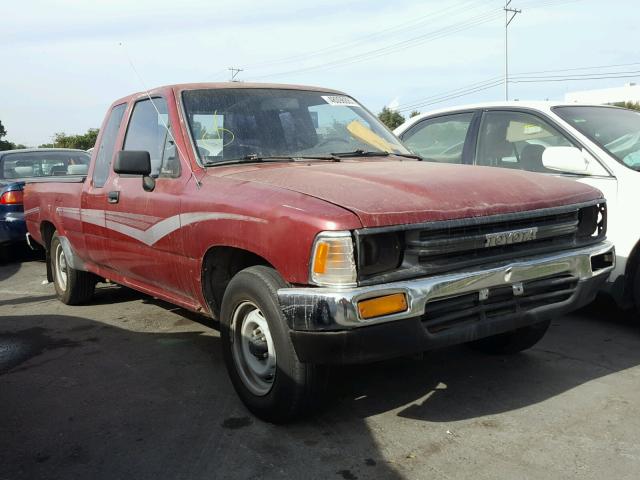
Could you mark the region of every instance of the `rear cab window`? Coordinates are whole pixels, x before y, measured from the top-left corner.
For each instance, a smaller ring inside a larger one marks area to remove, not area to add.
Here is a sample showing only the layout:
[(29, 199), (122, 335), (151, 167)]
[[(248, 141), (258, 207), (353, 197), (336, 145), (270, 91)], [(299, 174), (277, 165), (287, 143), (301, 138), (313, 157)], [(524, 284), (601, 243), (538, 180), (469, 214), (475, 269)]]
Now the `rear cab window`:
[(40, 177), (79, 175), (86, 175), (90, 158), (90, 154), (82, 151), (64, 150), (50, 151), (39, 151), (12, 153), (8, 153), (3, 156), (0, 168), (0, 178), (5, 179), (20, 179)]

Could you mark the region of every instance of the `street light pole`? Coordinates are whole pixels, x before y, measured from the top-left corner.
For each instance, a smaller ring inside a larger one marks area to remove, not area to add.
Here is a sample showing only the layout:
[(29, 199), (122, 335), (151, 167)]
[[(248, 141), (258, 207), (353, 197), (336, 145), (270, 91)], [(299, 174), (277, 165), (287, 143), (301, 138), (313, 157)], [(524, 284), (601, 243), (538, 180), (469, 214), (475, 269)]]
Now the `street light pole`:
[(508, 85), (509, 81), (508, 76), (508, 27), (513, 20), (517, 14), (522, 13), (522, 10), (511, 8), (509, 6), (512, 0), (505, 0), (505, 5), (504, 9), (505, 13), (505, 50), (504, 73), (504, 77), (505, 99), (507, 102), (509, 99), (509, 94)]

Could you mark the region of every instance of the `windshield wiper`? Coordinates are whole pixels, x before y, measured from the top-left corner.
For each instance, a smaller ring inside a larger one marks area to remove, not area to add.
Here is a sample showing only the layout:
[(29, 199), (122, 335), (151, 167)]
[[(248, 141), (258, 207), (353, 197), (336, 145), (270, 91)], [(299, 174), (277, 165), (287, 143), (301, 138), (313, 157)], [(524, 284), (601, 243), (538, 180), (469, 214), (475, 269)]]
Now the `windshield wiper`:
[(362, 157), (383, 156), (387, 156), (391, 155), (420, 160), (424, 160), (421, 156), (413, 154), (408, 154), (392, 152), (384, 151), (366, 151), (362, 149), (358, 149), (350, 152), (344, 152), (332, 153), (332, 155), (343, 158), (350, 157)]
[(331, 153), (331, 155), (339, 158), (360, 157), (385, 156), (391, 155), (386, 151), (366, 151), (362, 149), (358, 149), (353, 151), (347, 152), (343, 152)]
[(415, 159), (420, 161), (424, 161), (424, 158), (416, 154), (408, 154), (398, 153), (394, 153), (391, 155), (399, 156), (401, 157)]
[(239, 164), (252, 163), (275, 162), (290, 162), (310, 160), (319, 160), (340, 161), (339, 157), (332, 155), (301, 156), (295, 155), (286, 156), (278, 155), (270, 155), (260, 156), (256, 154), (249, 154), (242, 158), (226, 160), (217, 162), (213, 161), (204, 163), (205, 167)]

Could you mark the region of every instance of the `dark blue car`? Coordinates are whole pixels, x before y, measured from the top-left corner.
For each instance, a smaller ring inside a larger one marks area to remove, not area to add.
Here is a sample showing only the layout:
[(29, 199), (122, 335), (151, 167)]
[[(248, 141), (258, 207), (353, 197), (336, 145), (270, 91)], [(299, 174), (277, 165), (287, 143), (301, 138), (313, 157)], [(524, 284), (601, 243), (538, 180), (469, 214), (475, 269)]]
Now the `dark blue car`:
[(16, 150), (0, 151), (0, 249), (4, 249), (10, 244), (25, 242), (26, 227), (24, 219), (23, 202), (23, 189), (26, 182), (52, 180), (57, 177), (64, 176), (86, 175), (90, 158), (89, 154), (83, 150), (63, 149), (20, 149)]

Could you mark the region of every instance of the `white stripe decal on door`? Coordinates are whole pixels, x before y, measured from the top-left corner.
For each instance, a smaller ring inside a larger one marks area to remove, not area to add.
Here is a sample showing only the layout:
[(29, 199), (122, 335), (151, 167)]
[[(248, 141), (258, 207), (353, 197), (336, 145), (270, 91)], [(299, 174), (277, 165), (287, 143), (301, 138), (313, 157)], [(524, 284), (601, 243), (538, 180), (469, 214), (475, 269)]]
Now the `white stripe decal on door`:
[(81, 209), (81, 217), (83, 222), (105, 227), (109, 229), (130, 237), (150, 246), (166, 236), (187, 225), (203, 221), (220, 220), (230, 220), (266, 223), (266, 220), (250, 216), (217, 212), (193, 212), (176, 215), (162, 220), (144, 229), (135, 227), (141, 224), (146, 225), (151, 217), (144, 215), (131, 214), (118, 212), (117, 216), (103, 210)]

